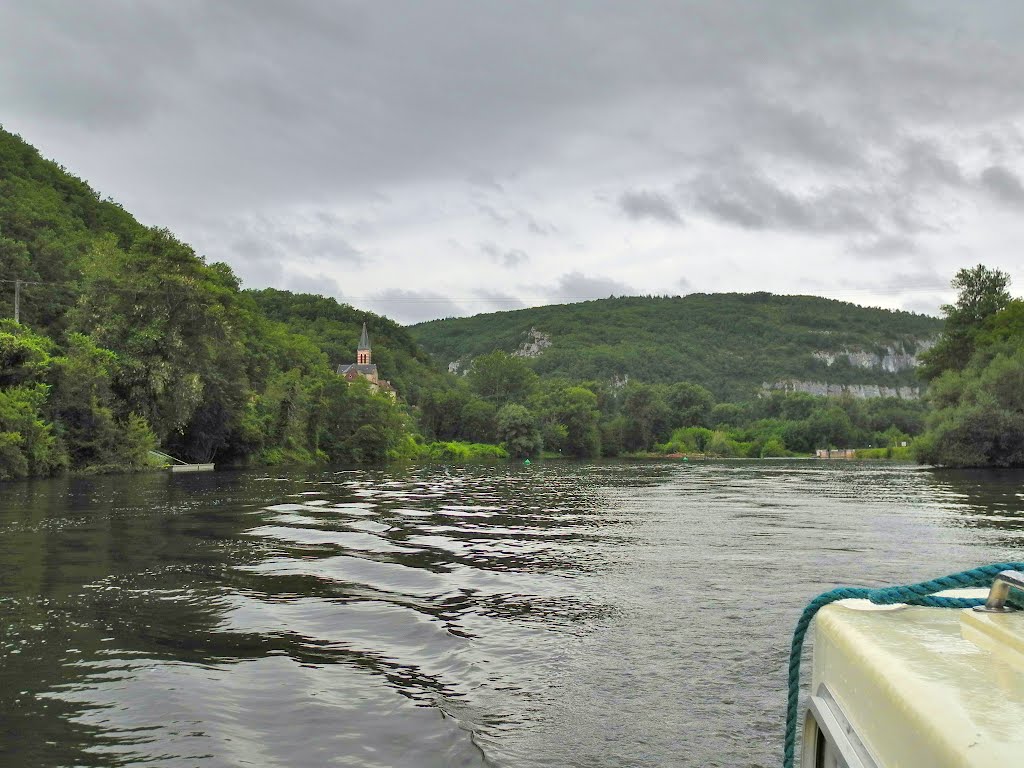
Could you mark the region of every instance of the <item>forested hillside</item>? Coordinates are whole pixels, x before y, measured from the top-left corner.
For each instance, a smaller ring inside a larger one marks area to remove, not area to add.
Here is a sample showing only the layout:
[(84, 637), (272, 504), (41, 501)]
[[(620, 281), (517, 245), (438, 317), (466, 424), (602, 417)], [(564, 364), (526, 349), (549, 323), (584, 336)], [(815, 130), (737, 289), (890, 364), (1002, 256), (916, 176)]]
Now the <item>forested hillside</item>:
[(333, 370), (341, 363), (353, 363), (362, 323), (367, 322), (374, 362), (407, 402), (418, 403), (426, 390), (451, 386), (450, 378), (415, 341), (407, 328), (391, 320), (321, 296), (295, 293), (268, 288), (247, 291), (265, 317), (283, 324), (290, 330), (313, 340), (326, 356)]
[[(412, 329), (324, 297), (268, 289), (243, 291), (228, 265), (205, 260), (167, 230), (148, 228), (12, 134), (0, 131), (0, 479), (73, 471), (92, 472), (145, 468), (154, 447), (189, 461), (242, 465), (294, 462), (375, 462), (393, 458), (432, 458), (446, 461), (477, 457), (554, 455), (592, 457), (656, 451), (751, 457), (805, 453), (821, 446), (900, 446), (923, 427), (924, 404), (916, 400), (813, 397), (805, 392), (763, 394), (761, 384), (785, 380), (913, 385), (912, 358), (939, 330), (939, 320), (810, 298), (757, 295), (693, 296), (682, 299), (618, 299), (429, 323)], [(350, 384), (335, 373), (338, 364), (352, 362), (362, 322), (367, 322), (380, 375), (396, 385), (398, 400), (376, 392), (362, 378)], [(462, 359), (466, 375), (450, 375), (440, 361)], [(20, 323), (13, 320), (15, 282), (20, 286)], [(527, 341), (531, 357), (511, 355)], [(418, 338), (438, 355), (433, 359), (417, 346)]]
[(890, 388), (918, 386), (911, 359), (935, 339), (943, 327), (939, 319), (910, 313), (869, 308), (823, 298), (758, 294), (697, 294), (684, 297), (624, 297), (427, 322), (411, 327), (414, 338), (443, 364), (457, 362), (464, 371), (474, 358), (497, 349), (512, 353), (529, 343), (534, 345), (531, 367), (542, 376), (559, 376), (572, 380), (622, 381), (626, 379), (654, 383), (691, 382), (704, 386), (720, 399), (743, 400), (752, 397), (764, 383), (799, 382), (845, 385), (866, 384)]
[[(349, 358), (354, 354), (355, 335), (363, 319), (394, 343), (381, 357), (412, 382), (418, 371), (430, 371), (405, 333), (384, 319), (325, 300), (243, 292), (227, 264), (206, 262), (166, 230), (147, 228), (13, 134), (0, 132), (0, 317), (13, 318), (15, 281), (20, 281), (20, 325), (9, 319), (0, 322), (0, 478), (46, 474), (67, 468), (86, 472), (144, 467), (153, 446), (187, 460), (237, 463), (321, 460), (350, 461), (378, 460), (410, 450), (413, 432), (406, 409), (359, 383), (349, 387), (332, 369), (347, 342)], [(314, 313), (326, 314), (326, 304), (347, 327), (322, 327), (301, 312), (303, 301), (319, 302)]]

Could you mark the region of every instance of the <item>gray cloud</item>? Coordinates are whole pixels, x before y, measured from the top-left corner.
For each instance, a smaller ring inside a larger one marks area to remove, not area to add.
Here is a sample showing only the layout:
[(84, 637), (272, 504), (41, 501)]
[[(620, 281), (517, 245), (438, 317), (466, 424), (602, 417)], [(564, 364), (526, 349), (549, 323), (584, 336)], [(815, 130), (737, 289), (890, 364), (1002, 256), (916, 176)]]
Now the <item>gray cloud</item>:
[(637, 291), (632, 287), (620, 281), (609, 278), (597, 276), (588, 276), (576, 270), (559, 277), (556, 284), (543, 292), (555, 302), (604, 298), (611, 296), (635, 295)]
[(912, 188), (925, 187), (935, 185), (962, 186), (966, 181), (958, 164), (932, 142), (921, 140), (915, 140), (908, 143), (905, 149), (903, 158), (904, 166), (901, 179), (902, 183)]
[(343, 300), (343, 292), (339, 283), (331, 277), (322, 273), (316, 275), (296, 274), (289, 275), (286, 281), (282, 287), (293, 292), (306, 293)]
[(243, 259), (293, 261), (300, 260), (313, 261), (321, 259), (337, 263), (359, 264), (365, 259), (364, 255), (343, 238), (329, 233), (307, 233), (282, 230), (268, 232), (246, 234), (233, 241), (233, 249), (237, 257)]
[(474, 309), (477, 312), (490, 311), (505, 311), (522, 308), (528, 305), (520, 298), (504, 292), (499, 291), (479, 290), (477, 293), (479, 307)]
[(950, 276), (931, 269), (921, 269), (913, 271), (895, 273), (887, 278), (887, 283), (891, 290), (916, 291), (929, 291), (936, 292), (949, 289), (951, 280)]
[(626, 191), (618, 199), (619, 208), (630, 218), (635, 220), (644, 219), (650, 219), (671, 224), (682, 224), (682, 219), (676, 206), (667, 196), (658, 192), (646, 190)]
[(5, 51), (8, 71), (27, 66), (31, 76), (0, 77), (0, 95), (7, 104), (17, 104), (29, 112), (59, 121), (78, 123), (90, 129), (122, 132), (151, 118), (166, 97), (168, 86), (179, 85), (176, 72), (192, 68), (200, 55), (185, 16), (172, 6), (162, 8), (152, 5), (107, 9), (108, 13), (97, 13), (85, 3), (67, 4), (43, 2), (29, 6), (5, 6), (0, 13), (0, 43)]
[(486, 241), (480, 244), (480, 250), (493, 261), (507, 268), (514, 268), (524, 264), (529, 260), (529, 256), (521, 249), (504, 249), (489, 241)]
[(360, 301), (359, 306), (367, 305), (375, 312), (386, 315), (400, 323), (411, 324), (435, 318), (460, 316), (466, 314), (465, 308), (456, 301), (433, 291), (420, 291), (401, 289), (389, 289), (378, 293), (371, 297)]
[(894, 296), (924, 292), (932, 294), (949, 289), (950, 277), (931, 269), (924, 268), (915, 270), (898, 272), (879, 277), (857, 278), (844, 278), (836, 282), (839, 288), (859, 293), (886, 296)]
[[(314, 212), (283, 221), (262, 216), (240, 217), (217, 223), (219, 230), (201, 229), (196, 246), (208, 256), (229, 262), (247, 287), (260, 287), (268, 285), (285, 288), (299, 275), (307, 274), (306, 270), (311, 264), (321, 275), (326, 267), (341, 265), (351, 268), (366, 264), (368, 260), (365, 254), (355, 247), (338, 231), (344, 224), (339, 217), (327, 211)], [(331, 295), (341, 295), (336, 282), (325, 277), (321, 290), (328, 290)]]
[(240, 260), (315, 261), (320, 260), (357, 265), (365, 261), (365, 255), (348, 241), (342, 233), (347, 228), (343, 219), (331, 211), (317, 210), (310, 213), (294, 214), (285, 218), (256, 215), (235, 218), (217, 223), (228, 236), (232, 249)]
[(759, 173), (747, 169), (715, 175), (705, 174), (697, 178), (688, 189), (697, 208), (722, 220), (749, 229), (768, 229), (777, 228), (821, 232), (875, 232), (881, 229), (884, 212), (879, 210), (871, 194), (852, 188), (834, 187), (807, 193), (792, 192)]
[(913, 238), (905, 235), (896, 234), (894, 235), (870, 235), (866, 237), (854, 237), (849, 242), (849, 247), (852, 252), (870, 259), (888, 260), (894, 258), (915, 256), (918, 251), (918, 244)]
[[(571, 0), (541, 6), (473, 5), (449, 1), (360, 5), (298, 0), (287, 5), (229, 0), (214, 4), (186, 3), (107, 5), (99, 2), (10, 4), (0, 13), (0, 42), (7, 54), (0, 68), (0, 93), (8, 109), (41, 120), (59, 120), (123, 132), (126, 119), (149, 125), (152, 137), (163, 142), (163, 157), (147, 157), (122, 144), (145, 171), (162, 170), (168, 191), (180, 191), (186, 181), (230, 166), (247, 198), (267, 204), (287, 197), (298, 181), (306, 195), (415, 178), (462, 178), (492, 189), (498, 179), (557, 156), (586, 126), (603, 139), (644, 135), (648, 122), (629, 102), (673, 93), (668, 135), (649, 134), (653, 150), (675, 153), (695, 142), (795, 158), (817, 165), (852, 165), (862, 162), (866, 139), (894, 124), (917, 95), (934, 93), (968, 110), (974, 100), (994, 110), (993, 91), (1019, 81), (1021, 57), (1008, 46), (997, 59), (987, 55), (985, 10), (974, 12), (975, 35), (962, 34), (960, 13), (948, 6), (941, 12), (894, 1), (883, 10), (825, 11), (811, 1), (753, 7), (746, 3), (653, 2), (627, 7), (615, 2)], [(826, 115), (818, 97), (838, 93), (844, 101)], [(217, 178), (208, 188), (191, 191), (212, 200), (226, 188)], [(956, 46), (960, 62), (935, 56), (947, 44)], [(907, 30), (928, 29), (928, 36), (891, 32), (902, 25)]]
[(755, 98), (751, 102), (743, 123), (743, 144), (747, 144), (746, 138), (754, 136), (758, 145), (768, 154), (803, 160), (821, 167), (859, 165), (863, 160), (863, 140), (848, 128), (806, 108), (792, 105), (780, 101), (764, 102)]
[(941, 316), (941, 306), (947, 303), (940, 295), (934, 294), (929, 295), (915, 296), (907, 299), (902, 303), (902, 308), (906, 311), (933, 316)]
[(1024, 186), (1018, 176), (1003, 166), (990, 166), (981, 173), (980, 182), (983, 188), (1000, 200), (1009, 204), (1018, 205), (1024, 202)]
[(504, 193), (504, 188), (493, 175), (482, 171), (473, 171), (468, 174), (466, 178), (471, 185), (493, 192)]
[(494, 223), (502, 227), (507, 227), (510, 223), (510, 218), (506, 215), (496, 210), (493, 206), (486, 204), (479, 204), (476, 209)]
[(521, 308), (528, 305), (520, 298), (506, 292), (483, 289), (470, 292), (464, 296), (452, 298), (435, 291), (420, 291), (400, 289), (388, 289), (366, 299), (352, 299), (361, 305), (366, 304), (375, 311), (408, 325), (440, 317), (453, 317), (485, 312), (506, 311)]
[[(547, 295), (605, 295), (652, 288), (650, 270), (624, 262), (627, 217), (678, 225), (637, 234), (636, 247), (704, 256), (735, 252), (736, 269), (726, 270), (724, 258), (703, 258), (693, 281), (728, 290), (755, 261), (740, 254), (754, 231), (766, 250), (785, 251), (797, 234), (813, 235), (821, 270), (871, 261), (871, 268), (891, 274), (912, 255), (956, 269), (956, 248), (1008, 250), (1019, 234), (985, 227), (983, 217), (1024, 201), (1024, 187), (1012, 164), (1020, 153), (1024, 51), (1016, 40), (1024, 5), (908, 0), (859, 4), (675, 0), (625, 4), (612, 0), (562, 0), (557, 3), (469, 3), (453, 0), (340, 3), (329, 0), (111, 3), (101, 0), (0, 3), (0, 96), (6, 124), (149, 223), (169, 226), (210, 258), (230, 262), (249, 285), (287, 285), (291, 274), (335, 275), (327, 266), (358, 267), (369, 292), (415, 284), (438, 312), (456, 311), (441, 294), (472, 293), (475, 285), (503, 280), (524, 252), (503, 248), (489, 261), (472, 243), (522, 242)], [(633, 190), (593, 206), (590, 189)], [(940, 227), (957, 236), (955, 246), (926, 236)], [(626, 282), (591, 277), (598, 263)], [(477, 282), (452, 289), (452, 277), (468, 274)], [(798, 258), (786, 256), (777, 263), (783, 274)], [(470, 244), (453, 252), (447, 240)]]
[(555, 225), (537, 217), (527, 211), (520, 208), (509, 208), (501, 211), (493, 205), (486, 203), (476, 203), (476, 209), (493, 223), (503, 228), (518, 227), (534, 235), (543, 236), (549, 236), (558, 234), (558, 230)]
[(559, 230), (553, 223), (539, 219), (525, 211), (519, 211), (518, 213), (521, 219), (525, 224), (528, 231), (535, 235), (547, 237), (559, 234)]

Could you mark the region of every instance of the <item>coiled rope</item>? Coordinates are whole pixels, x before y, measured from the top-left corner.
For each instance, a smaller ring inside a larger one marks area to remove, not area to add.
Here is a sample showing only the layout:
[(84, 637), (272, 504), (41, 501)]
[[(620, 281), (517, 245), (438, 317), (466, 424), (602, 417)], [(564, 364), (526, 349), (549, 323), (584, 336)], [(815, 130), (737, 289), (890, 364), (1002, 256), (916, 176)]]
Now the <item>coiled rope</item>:
[(796, 625), (791, 646), (788, 681), (788, 698), (783, 760), (783, 768), (793, 768), (798, 714), (798, 703), (802, 647), (807, 630), (816, 613), (823, 607), (835, 601), (851, 598), (866, 599), (877, 605), (906, 604), (920, 606), (950, 608), (966, 608), (985, 604), (985, 598), (964, 598), (938, 597), (934, 594), (947, 589), (986, 587), (990, 585), (995, 576), (1005, 570), (1024, 570), (1024, 562), (1009, 562), (988, 565), (952, 574), (928, 581), (914, 584), (873, 589), (868, 588), (840, 587), (821, 594), (808, 604)]

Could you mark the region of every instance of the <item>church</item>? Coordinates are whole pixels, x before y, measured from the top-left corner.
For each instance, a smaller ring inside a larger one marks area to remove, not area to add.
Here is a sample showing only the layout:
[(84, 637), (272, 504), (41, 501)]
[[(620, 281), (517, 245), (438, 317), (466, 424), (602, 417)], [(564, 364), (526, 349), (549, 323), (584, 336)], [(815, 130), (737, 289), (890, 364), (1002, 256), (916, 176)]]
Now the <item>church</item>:
[(349, 382), (355, 381), (358, 377), (368, 381), (372, 390), (376, 392), (381, 392), (395, 399), (397, 395), (396, 391), (389, 381), (380, 379), (376, 365), (371, 362), (372, 354), (366, 324), (364, 321), (357, 351), (355, 364), (343, 364), (338, 366), (337, 373)]

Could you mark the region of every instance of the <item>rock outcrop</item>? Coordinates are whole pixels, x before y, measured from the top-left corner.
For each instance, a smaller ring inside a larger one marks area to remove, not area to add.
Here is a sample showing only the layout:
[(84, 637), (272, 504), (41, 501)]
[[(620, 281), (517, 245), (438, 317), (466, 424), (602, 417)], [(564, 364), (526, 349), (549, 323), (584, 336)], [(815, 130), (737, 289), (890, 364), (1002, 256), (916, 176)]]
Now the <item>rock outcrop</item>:
[[(552, 345), (551, 336), (533, 327), (525, 334), (526, 338), (520, 346), (510, 354), (514, 357), (527, 358), (536, 358)], [(448, 363), (448, 372), (455, 375), (467, 375), (473, 361), (473, 357), (463, 357)]]
[(812, 356), (823, 361), (830, 367), (835, 364), (838, 359), (845, 359), (850, 365), (860, 368), (895, 373), (916, 368), (919, 363), (918, 355), (934, 346), (935, 339), (926, 339), (916, 342), (913, 351), (908, 351), (906, 347), (902, 344), (887, 346), (883, 353), (844, 349), (837, 352), (819, 351), (812, 352)]
[(870, 398), (889, 397), (912, 400), (918, 399), (921, 393), (920, 388), (908, 386), (898, 387), (887, 387), (874, 384), (836, 384), (814, 381), (784, 380), (771, 383), (766, 382), (762, 384), (762, 391), (803, 392), (819, 396), (839, 396), (845, 394), (864, 399)]
[(551, 339), (550, 335), (538, 330), (534, 327), (527, 332), (527, 339), (521, 344), (519, 348), (511, 354), (516, 357), (531, 358), (538, 357), (543, 351), (552, 345)]

